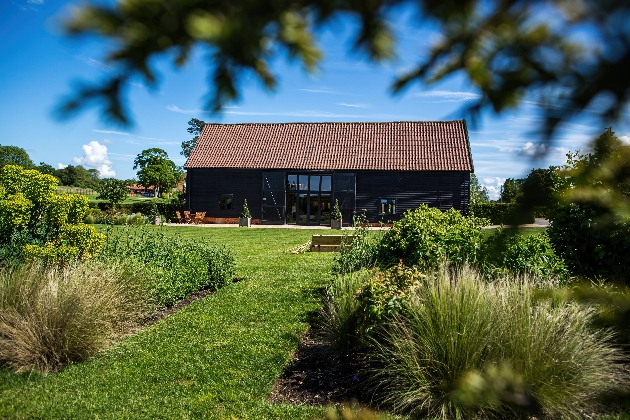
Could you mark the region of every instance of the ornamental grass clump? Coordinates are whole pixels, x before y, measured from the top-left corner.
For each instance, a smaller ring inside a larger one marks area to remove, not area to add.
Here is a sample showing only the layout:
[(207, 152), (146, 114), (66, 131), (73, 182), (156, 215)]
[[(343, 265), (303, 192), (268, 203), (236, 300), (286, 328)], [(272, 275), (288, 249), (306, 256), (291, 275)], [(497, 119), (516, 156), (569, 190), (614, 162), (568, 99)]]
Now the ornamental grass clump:
[(27, 264), (0, 271), (0, 363), (17, 372), (39, 371), (44, 372), (56, 371), (68, 363), (84, 360), (106, 347), (111, 341), (146, 316), (152, 308), (151, 302), (147, 301), (145, 291), (131, 269), (122, 265), (107, 265), (92, 261), (82, 262), (63, 268), (31, 264)]
[(462, 385), (472, 373), (497, 371), (491, 367), (511, 366), (510, 371), (522, 383), (532, 404), (521, 409), (536, 409), (554, 418), (579, 416), (580, 410), (595, 407), (599, 396), (611, 389), (611, 378), (620, 373), (616, 363), (621, 357), (620, 351), (613, 346), (610, 332), (591, 328), (595, 313), (592, 308), (572, 303), (561, 303), (535, 299), (536, 290), (527, 278), (507, 278), (491, 283), (482, 278), (477, 272), (465, 266), (456, 270), (442, 269), (431, 274), (413, 292), (405, 311), (397, 314), (378, 340), (373, 340), (370, 351), (378, 362), (372, 373), (382, 399), (397, 410), (441, 418), (463, 418), (494, 415), (518, 409), (499, 398), (463, 400)]

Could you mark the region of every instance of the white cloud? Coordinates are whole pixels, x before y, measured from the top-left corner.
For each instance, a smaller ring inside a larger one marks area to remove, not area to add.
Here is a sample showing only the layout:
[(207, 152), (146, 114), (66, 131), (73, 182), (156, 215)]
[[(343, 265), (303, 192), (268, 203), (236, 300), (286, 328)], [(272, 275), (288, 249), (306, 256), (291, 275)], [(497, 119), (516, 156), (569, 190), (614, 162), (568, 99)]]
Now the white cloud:
[(74, 57), (83, 63), (107, 73), (112, 73), (116, 70), (114, 67), (103, 62), (83, 55), (78, 55)]
[(630, 136), (626, 135), (623, 135), (618, 137), (621, 142), (626, 145), (630, 145)]
[(102, 142), (100, 143), (108, 144), (112, 144), (113, 142), (112, 140), (108, 139), (104, 139), (100, 141)]
[(94, 168), (98, 170), (102, 178), (113, 177), (115, 176), (115, 171), (113, 171), (111, 167), (112, 163), (108, 157), (107, 147), (105, 145), (101, 145), (98, 141), (93, 140), (88, 144), (82, 146), (84, 154), (81, 158), (74, 157), (72, 162)]
[(367, 104), (357, 103), (359, 104), (343, 103), (337, 103), (337, 105), (341, 106), (359, 108), (368, 108), (368, 106)]
[(480, 95), (475, 93), (469, 92), (456, 91), (444, 90), (432, 90), (434, 91), (420, 92), (414, 93), (409, 96), (423, 98), (434, 100), (438, 100), (441, 102), (453, 102), (475, 100), (480, 98)]
[(527, 142), (518, 152), (518, 156), (535, 157), (540, 157), (554, 155), (556, 156), (554, 157), (563, 156), (570, 151), (568, 149), (561, 147), (548, 147), (544, 144), (540, 143)]
[(490, 200), (498, 200), (500, 196), (500, 192), (501, 188), (505, 181), (505, 178), (497, 177), (484, 177), (482, 180), (481, 185), (487, 189)]
[(57, 165), (57, 169), (63, 169), (67, 167), (69, 165), (66, 165), (62, 163), (58, 163)]
[(335, 94), (341, 94), (340, 92), (334, 91), (328, 88), (314, 89), (302, 88), (298, 89), (298, 90), (311, 93), (316, 93)]
[(130, 133), (117, 131), (93, 129), (92, 131), (99, 133), (108, 134), (125, 135), (125, 136), (130, 135)]
[(27, 3), (36, 4), (43, 4), (44, 2), (44, 0), (27, 0)]
[(166, 109), (172, 112), (187, 114), (195, 114), (204, 113), (204, 111), (202, 110), (184, 110), (173, 104), (171, 104), (166, 107)]

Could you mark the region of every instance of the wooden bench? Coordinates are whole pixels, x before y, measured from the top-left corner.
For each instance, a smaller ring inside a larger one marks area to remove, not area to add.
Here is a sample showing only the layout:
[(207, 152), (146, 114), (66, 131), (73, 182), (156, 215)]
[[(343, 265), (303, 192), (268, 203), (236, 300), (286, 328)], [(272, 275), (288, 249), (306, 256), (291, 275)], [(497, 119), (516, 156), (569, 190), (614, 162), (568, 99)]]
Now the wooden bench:
[(350, 247), (352, 242), (356, 237), (352, 235), (312, 235), (310, 252), (335, 252), (339, 251), (341, 244), (343, 238), (345, 237), (346, 244), (345, 245), (346, 247)]

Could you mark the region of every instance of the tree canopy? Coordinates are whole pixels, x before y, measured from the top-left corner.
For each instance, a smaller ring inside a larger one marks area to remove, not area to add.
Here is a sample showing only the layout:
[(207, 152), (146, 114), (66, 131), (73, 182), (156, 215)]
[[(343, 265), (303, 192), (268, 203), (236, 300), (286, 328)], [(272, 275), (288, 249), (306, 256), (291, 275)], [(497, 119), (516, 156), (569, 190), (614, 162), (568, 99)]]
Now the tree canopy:
[(481, 185), (478, 180), (478, 179), (474, 173), (470, 173), (470, 203), (486, 202), (490, 201), (488, 192), (486, 187)]
[(126, 181), (113, 178), (106, 178), (101, 180), (97, 190), (99, 193), (98, 199), (107, 200), (112, 206), (120, 203), (125, 200), (125, 199), (129, 193)]
[(188, 133), (194, 136), (194, 138), (190, 140), (182, 142), (181, 146), (183, 150), (179, 153), (188, 158), (192, 152), (203, 129), (206, 123), (204, 121), (194, 118), (193, 118), (187, 122), (189, 126), (187, 129)]
[(156, 196), (161, 196), (163, 191), (174, 188), (182, 177), (183, 172), (172, 160), (168, 159), (168, 155), (164, 150), (157, 148), (145, 149), (138, 155), (134, 161), (134, 169), (139, 169), (137, 173), (140, 184), (147, 188), (154, 187), (156, 191)]
[(6, 165), (18, 165), (26, 169), (33, 169), (35, 166), (29, 156), (27, 152), (22, 148), (15, 146), (6, 146), (0, 145), (0, 169)]
[[(405, 6), (416, 13), (419, 24), (438, 24), (442, 35), (426, 56), (418, 57), (418, 64), (396, 80), (392, 86), (393, 92), (399, 92), (414, 82), (433, 83), (456, 73), (463, 73), (482, 95), (467, 109), (473, 118), (484, 108), (497, 112), (516, 106), (526, 94), (531, 94), (543, 111), (542, 138), (549, 140), (559, 124), (586, 110), (604, 121), (616, 120), (630, 99), (630, 79), (626, 76), (630, 63), (630, 33), (626, 27), (630, 17), (630, 3), (622, 0), (582, 0), (578, 2), (554, 0), (498, 0), (491, 2), (480, 0), (393, 0), (371, 1), (343, 0), (288, 0), (266, 1), (234, 0), (134, 0), (107, 4), (100, 2), (88, 3), (78, 8), (64, 23), (65, 32), (72, 36), (92, 34), (107, 40), (112, 48), (105, 59), (117, 69), (103, 82), (82, 85), (61, 107), (62, 115), (68, 115), (95, 101), (104, 103), (103, 113), (121, 123), (129, 123), (129, 116), (121, 97), (125, 86), (139, 76), (152, 87), (158, 79), (151, 62), (158, 56), (169, 56), (178, 67), (185, 65), (194, 46), (207, 47), (210, 78), (208, 109), (218, 111), (225, 104), (238, 99), (242, 89), (239, 82), (247, 72), (258, 78), (266, 88), (273, 89), (278, 81), (269, 63), (285, 52), (308, 70), (315, 70), (322, 55), (313, 35), (323, 25), (342, 14), (356, 18), (360, 25), (354, 26), (354, 47), (375, 61), (393, 57), (395, 50), (392, 9)], [(580, 41), (587, 31), (591, 42)]]

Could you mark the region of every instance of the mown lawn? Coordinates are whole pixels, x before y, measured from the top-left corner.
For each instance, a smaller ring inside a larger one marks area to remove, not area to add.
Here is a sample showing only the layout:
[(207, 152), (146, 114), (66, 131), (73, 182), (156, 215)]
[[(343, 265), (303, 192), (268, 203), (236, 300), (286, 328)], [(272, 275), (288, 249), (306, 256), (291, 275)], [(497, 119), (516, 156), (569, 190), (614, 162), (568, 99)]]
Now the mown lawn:
[(104, 353), (85, 362), (70, 366), (58, 373), (44, 376), (38, 374), (18, 375), (0, 369), (0, 418), (250, 418), (255, 419), (276, 418), (309, 419), (323, 412), (318, 408), (271, 404), (266, 400), (275, 379), (289, 362), (291, 354), (298, 346), (298, 338), (307, 328), (310, 315), (319, 309), (319, 293), (329, 279), (333, 253), (286, 254), (281, 251), (309, 240), (312, 234), (325, 232), (290, 229), (259, 229), (172, 227), (166, 229), (186, 237), (206, 237), (213, 242), (226, 245), (235, 251), (237, 262), (237, 274), (242, 280), (194, 303), (132, 337), (123, 340)]

